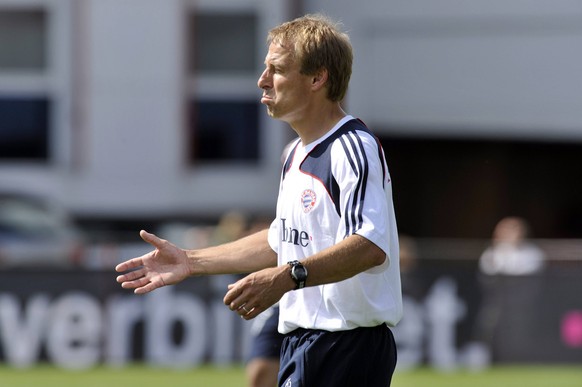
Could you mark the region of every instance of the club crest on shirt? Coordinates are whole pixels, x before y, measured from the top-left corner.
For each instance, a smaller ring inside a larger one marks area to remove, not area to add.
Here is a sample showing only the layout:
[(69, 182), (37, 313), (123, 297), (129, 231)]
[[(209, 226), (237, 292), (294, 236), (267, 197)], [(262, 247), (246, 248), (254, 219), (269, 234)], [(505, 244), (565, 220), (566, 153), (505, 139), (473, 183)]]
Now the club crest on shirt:
[(304, 213), (308, 213), (312, 210), (316, 203), (316, 195), (314, 191), (310, 189), (307, 189), (302, 192), (301, 197), (301, 201)]

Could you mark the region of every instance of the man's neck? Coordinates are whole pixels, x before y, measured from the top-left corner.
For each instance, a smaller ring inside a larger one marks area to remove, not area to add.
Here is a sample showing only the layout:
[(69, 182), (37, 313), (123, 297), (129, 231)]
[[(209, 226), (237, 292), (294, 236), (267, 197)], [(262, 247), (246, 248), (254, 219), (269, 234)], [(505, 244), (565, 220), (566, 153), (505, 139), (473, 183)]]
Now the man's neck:
[(328, 109), (324, 109), (315, 116), (291, 124), (292, 128), (294, 129), (301, 139), (303, 146), (305, 146), (319, 139), (335, 126), (346, 114), (338, 103), (332, 106)]

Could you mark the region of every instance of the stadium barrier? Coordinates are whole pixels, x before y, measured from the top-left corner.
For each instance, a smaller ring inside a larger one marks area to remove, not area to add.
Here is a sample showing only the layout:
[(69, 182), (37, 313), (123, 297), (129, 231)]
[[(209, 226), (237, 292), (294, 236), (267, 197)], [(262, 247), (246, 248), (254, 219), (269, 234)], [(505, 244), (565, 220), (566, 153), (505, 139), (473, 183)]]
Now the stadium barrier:
[[(0, 270), (0, 361), (15, 367), (30, 367), (44, 361), (65, 368), (85, 368), (103, 364), (118, 367), (137, 362), (170, 367), (195, 367), (203, 363), (226, 364), (241, 362), (247, 349), (249, 324), (230, 311), (221, 303), (227, 284), (235, 278), (224, 276), (193, 278), (176, 286), (164, 288), (146, 296), (137, 296), (120, 288), (115, 281), (116, 272), (102, 268), (94, 270)], [(525, 276), (485, 276), (478, 271), (477, 259), (483, 246), (483, 241), (418, 240), (418, 263), (403, 273), (405, 316), (394, 330), (399, 352), (399, 367), (408, 368), (426, 364), (446, 371), (458, 367), (481, 368), (493, 363), (581, 363), (582, 357), (582, 267), (579, 241), (539, 241), (548, 253), (548, 264), (542, 273)]]

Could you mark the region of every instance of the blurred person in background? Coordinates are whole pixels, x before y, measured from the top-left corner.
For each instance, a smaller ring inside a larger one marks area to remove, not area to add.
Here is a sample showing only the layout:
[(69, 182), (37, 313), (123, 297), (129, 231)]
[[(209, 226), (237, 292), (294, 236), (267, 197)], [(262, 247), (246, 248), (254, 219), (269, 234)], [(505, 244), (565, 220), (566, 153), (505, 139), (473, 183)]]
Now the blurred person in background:
[[(511, 324), (513, 329), (523, 329), (527, 327), (528, 323), (523, 316), (536, 315), (533, 311), (528, 312), (528, 308), (538, 308), (537, 302), (540, 282), (537, 275), (543, 272), (546, 265), (546, 257), (544, 251), (530, 239), (530, 226), (524, 218), (513, 216), (509, 216), (501, 219), (493, 229), (491, 245), (485, 249), (479, 260), (479, 274), (482, 296), (481, 305), (477, 316), (475, 336), (478, 342), (485, 343), (494, 352), (496, 342), (503, 339), (503, 333), (508, 329), (500, 330), (500, 324)], [(515, 313), (516, 308), (520, 308), (520, 313)]]
[(392, 186), (383, 150), (375, 137), (362, 122), (345, 113), (341, 106), (350, 80), (353, 54), (349, 38), (334, 22), (320, 15), (307, 15), (276, 27), (269, 32), (265, 68), (257, 84), (263, 91), (261, 102), (266, 105), (270, 116), (288, 123), (299, 135), (283, 167), (275, 219), (269, 228), (233, 242), (203, 249), (185, 250), (142, 230), (140, 236), (155, 248), (152, 252), (119, 264), (117, 281), (126, 289), (134, 289), (135, 294), (145, 294), (163, 286), (179, 283), (190, 276), (233, 273), (252, 273), (228, 286), (223, 302), (244, 320), (251, 320), (279, 301), (278, 330), (285, 335), (281, 352), (278, 385), (311, 387), (346, 386), (386, 387), (390, 385), (396, 362), (396, 347), (390, 326), (396, 325), (402, 314), (398, 237), (392, 197)]
[(251, 339), (251, 348), (247, 360), (245, 369), (249, 387), (272, 387), (277, 385), (277, 378), (279, 370), (279, 361), (284, 335), (278, 332), (279, 310), (279, 306), (276, 304), (257, 316), (253, 321), (250, 329)]
[(484, 274), (491, 275), (501, 274), (504, 275), (524, 275), (533, 274), (541, 271), (545, 265), (545, 254), (540, 248), (529, 240), (530, 227), (527, 221), (520, 217), (510, 216), (502, 219), (498, 222), (493, 231), (491, 246), (486, 249), (481, 256), (479, 262), (479, 268)]

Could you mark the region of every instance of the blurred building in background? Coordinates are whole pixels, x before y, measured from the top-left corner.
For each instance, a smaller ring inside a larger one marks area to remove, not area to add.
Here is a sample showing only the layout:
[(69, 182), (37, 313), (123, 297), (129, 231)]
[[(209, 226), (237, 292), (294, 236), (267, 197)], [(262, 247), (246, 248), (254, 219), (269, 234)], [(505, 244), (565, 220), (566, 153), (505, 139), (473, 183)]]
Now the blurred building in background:
[(0, 188), (46, 195), (59, 200), (77, 220), (105, 228), (183, 218), (216, 218), (232, 209), (269, 214), (275, 202), (281, 150), (294, 133), (283, 124), (268, 118), (259, 102), (260, 92), (256, 85), (266, 50), (265, 35), (270, 27), (305, 12), (323, 12), (342, 21), (352, 38), (356, 54), (353, 79), (346, 103), (349, 113), (362, 118), (378, 135), (386, 147), (395, 186), (395, 200), (402, 232), (422, 237), (487, 237), (493, 224), (504, 215), (515, 214), (528, 218), (539, 236), (576, 237), (582, 233), (582, 182), (575, 178), (581, 166), (582, 134), (581, 62), (582, 8), (579, 3), (564, 0), (548, 1), (367, 1), (365, 7), (343, 0), (166, 0), (0, 0)]
[(51, 196), (64, 204), (77, 219), (90, 221), (142, 221), (183, 217), (216, 218), (226, 210), (238, 208), (255, 212), (270, 210), (275, 204), (281, 151), (292, 135), (278, 122), (267, 118), (259, 103), (260, 91), (256, 85), (265, 52), (265, 36), (268, 29), (286, 18), (288, 4), (283, 1), (96, 1), (42, 0), (2, 1), (0, 8), (0, 188)]

